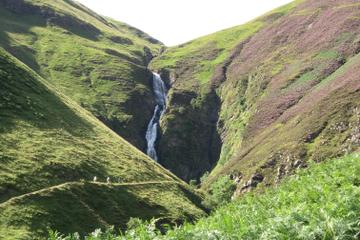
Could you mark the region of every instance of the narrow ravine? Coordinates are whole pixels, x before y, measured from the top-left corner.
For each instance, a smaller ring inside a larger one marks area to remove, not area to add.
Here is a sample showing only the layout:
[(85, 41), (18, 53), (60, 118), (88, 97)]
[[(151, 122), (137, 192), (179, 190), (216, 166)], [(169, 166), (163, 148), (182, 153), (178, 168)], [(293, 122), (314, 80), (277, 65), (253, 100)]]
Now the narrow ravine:
[(156, 104), (154, 112), (152, 117), (148, 125), (145, 137), (146, 138), (147, 148), (147, 155), (156, 161), (158, 161), (158, 158), (155, 145), (158, 137), (158, 133), (159, 127), (158, 129), (160, 119), (166, 109), (166, 101), (167, 89), (160, 75), (156, 73), (153, 73), (152, 83)]

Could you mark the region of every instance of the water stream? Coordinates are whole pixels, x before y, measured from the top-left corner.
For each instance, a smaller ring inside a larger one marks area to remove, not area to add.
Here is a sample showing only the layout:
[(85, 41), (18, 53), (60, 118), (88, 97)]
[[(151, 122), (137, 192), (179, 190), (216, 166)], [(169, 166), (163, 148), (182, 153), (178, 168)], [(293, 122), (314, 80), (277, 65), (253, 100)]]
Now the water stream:
[(159, 74), (155, 73), (153, 73), (153, 90), (155, 97), (156, 104), (154, 112), (152, 117), (148, 125), (145, 138), (146, 138), (147, 146), (147, 155), (149, 156), (156, 161), (158, 161), (158, 158), (157, 153), (155, 148), (155, 144), (158, 136), (158, 132), (159, 128), (158, 129), (160, 119), (166, 109), (166, 99), (167, 89), (164, 83)]

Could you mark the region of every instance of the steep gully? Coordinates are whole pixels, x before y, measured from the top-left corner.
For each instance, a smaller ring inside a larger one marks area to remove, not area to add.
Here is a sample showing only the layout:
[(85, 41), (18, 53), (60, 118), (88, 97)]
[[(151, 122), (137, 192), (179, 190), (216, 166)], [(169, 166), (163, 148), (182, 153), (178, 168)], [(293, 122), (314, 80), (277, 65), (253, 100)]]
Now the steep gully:
[[(183, 100), (181, 96), (186, 92), (181, 93), (177, 92), (173, 93), (168, 107), (171, 108), (174, 104), (183, 106), (188, 110), (188, 114), (177, 115), (183, 119), (176, 119), (166, 123), (168, 128), (167, 134), (159, 139), (160, 126), (160, 120), (165, 112), (167, 103), (167, 88), (160, 74), (153, 72), (152, 81), (152, 87), (156, 104), (153, 115), (148, 124), (145, 136), (147, 146), (146, 151), (147, 155), (164, 166), (176, 175), (186, 181), (193, 179), (199, 180), (204, 173), (213, 169), (219, 159), (222, 147), (222, 140), (220, 135), (222, 124), (219, 120), (219, 115), (221, 107), (221, 101), (216, 91), (227, 79), (226, 73), (229, 66), (235, 57), (240, 54), (244, 46), (250, 39), (250, 37), (237, 45), (231, 52), (226, 60), (215, 68), (214, 74), (210, 80), (210, 90), (203, 96), (191, 96), (189, 102)], [(182, 139), (178, 139), (178, 132), (175, 128), (187, 126), (191, 125), (192, 129), (187, 129), (188, 132), (182, 134), (186, 137)], [(190, 102), (195, 98), (203, 98), (200, 108), (192, 109)], [(168, 142), (174, 142), (175, 137), (177, 144), (169, 147)], [(191, 119), (198, 119), (194, 124)], [(199, 136), (195, 141), (194, 136)], [(165, 74), (165, 78), (170, 77)]]
[(156, 141), (158, 137), (159, 126), (160, 118), (164, 113), (166, 109), (166, 101), (167, 89), (161, 77), (158, 73), (153, 73), (152, 82), (154, 95), (156, 104), (153, 115), (148, 125), (145, 137), (147, 145), (147, 155), (156, 161), (158, 161), (158, 156), (156, 150)]
[[(174, 90), (169, 98), (167, 103), (167, 89), (165, 83), (169, 79), (165, 71), (163, 80), (159, 74), (154, 73), (151, 82), (154, 98), (156, 105), (152, 117), (149, 121), (145, 136), (147, 148), (145, 152), (153, 159), (182, 179), (188, 181), (194, 179), (199, 180), (202, 175), (207, 171), (211, 171), (218, 161), (222, 145), (217, 124), (219, 119), (220, 105), (220, 100), (216, 93), (214, 85), (204, 96), (197, 96), (197, 94)], [(176, 118), (165, 122), (167, 130), (165, 135), (160, 136), (160, 119), (164, 115), (167, 108), (172, 108), (172, 112), (176, 114)], [(193, 108), (190, 103), (193, 99), (205, 97), (199, 107)], [(179, 115), (177, 111), (177, 105), (182, 106), (187, 109), (187, 113)], [(179, 129), (186, 129), (186, 131), (181, 131), (179, 134)], [(190, 130), (184, 126), (191, 126)]]
[[(170, 118), (166, 118), (162, 124), (164, 128), (161, 136), (156, 143), (158, 152), (159, 161), (163, 166), (182, 179), (186, 181), (195, 180), (199, 181), (202, 176), (207, 172), (211, 172), (218, 162), (223, 149), (224, 127), (224, 123), (220, 116), (222, 101), (219, 95), (222, 86), (227, 80), (227, 72), (229, 67), (235, 58), (240, 54), (245, 45), (249, 42), (250, 38), (248, 38), (236, 45), (222, 64), (217, 65), (207, 87), (200, 91), (190, 89), (186, 90), (176, 87), (176, 84), (185, 81), (187, 77), (192, 76), (193, 72), (192, 67), (196, 62), (190, 62), (182, 64), (171, 70), (167, 69), (160, 69), (164, 82), (172, 82), (174, 86), (173, 90), (169, 93), (167, 107), (171, 116)], [(171, 74), (177, 77), (170, 79)]]

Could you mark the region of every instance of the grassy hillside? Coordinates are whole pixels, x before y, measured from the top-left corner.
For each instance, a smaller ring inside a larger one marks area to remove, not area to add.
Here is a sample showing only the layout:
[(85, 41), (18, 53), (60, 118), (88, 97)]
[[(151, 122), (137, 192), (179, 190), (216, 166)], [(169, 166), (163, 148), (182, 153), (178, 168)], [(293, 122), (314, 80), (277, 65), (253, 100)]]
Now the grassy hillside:
[(290, 174), (297, 168), (306, 166), (307, 159), (319, 161), (357, 150), (360, 145), (359, 138), (359, 89), (358, 64), (360, 44), (358, 36), (360, 32), (358, 15), (360, 5), (351, 0), (333, 1), (320, 1), (307, 0), (293, 2), (244, 25), (216, 33), (167, 50), (160, 56), (152, 61), (151, 67), (160, 70), (172, 85), (172, 89), (169, 94), (169, 107), (162, 121), (163, 136), (160, 141), (160, 162), (166, 167), (185, 180), (198, 179), (206, 171), (212, 171), (204, 186), (206, 187), (220, 176), (229, 175), (239, 179), (238, 189), (239, 194), (257, 185), (256, 174), (266, 184), (273, 184), (281, 180), (283, 176)]
[(0, 0), (0, 45), (13, 55), (26, 64), (68, 96), (91, 112), (116, 132), (141, 149), (144, 148), (144, 134), (147, 122), (151, 117), (154, 106), (152, 94), (149, 81), (152, 75), (146, 68), (149, 61), (161, 48), (161, 43), (139, 30), (125, 24), (100, 16), (83, 6), (70, 0), (39, 0), (35, 1), (21, 0)]
[(165, 236), (152, 230), (151, 223), (144, 223), (129, 231), (126, 235), (117, 237), (111, 233), (101, 234), (91, 239), (97, 240), (110, 239), (133, 239), (134, 234), (140, 239), (192, 239), (196, 240), (221, 239), (358, 239), (360, 231), (360, 154), (355, 154), (339, 159), (329, 160), (324, 163), (318, 164), (312, 163), (309, 169), (299, 171), (296, 176), (290, 177), (278, 186), (267, 190), (261, 193), (251, 193), (215, 211), (210, 217), (202, 219), (194, 225), (188, 224), (170, 231)]
[[(358, 35), (360, 29), (354, 16), (358, 14), (358, 10), (344, 6), (351, 1), (322, 2), (305, 1), (292, 11), (289, 15), (278, 20), (277, 24), (263, 30), (254, 36), (245, 46), (241, 53), (234, 57), (226, 72), (227, 80), (219, 92), (223, 103), (219, 121), (226, 123), (222, 128), (224, 141), (218, 167), (213, 172), (212, 177), (231, 172), (244, 178), (239, 188), (247, 187), (246, 181), (252, 178), (254, 173), (262, 175), (265, 184), (273, 184), (281, 180), (284, 175), (291, 174), (294, 169), (305, 166), (308, 159), (320, 161), (354, 151), (360, 147), (358, 126), (360, 122), (359, 107), (359, 79), (358, 74), (359, 44)], [(327, 21), (330, 15), (337, 23)]]
[[(0, 198), (0, 239), (29, 239), (46, 233), (46, 226), (68, 232), (76, 231), (87, 232), (96, 227), (115, 225), (125, 227), (126, 222), (132, 215), (143, 218), (158, 217), (174, 221), (187, 218), (196, 218), (204, 213), (199, 203), (201, 199), (192, 193), (175, 177), (110, 130), (88, 112), (60, 93), (34, 72), (0, 48)], [(90, 183), (95, 175), (99, 182), (105, 182), (108, 176), (114, 184), (109, 185)], [(81, 223), (72, 225), (80, 219)], [(54, 217), (62, 213), (61, 218)], [(134, 183), (122, 185), (117, 183)]]

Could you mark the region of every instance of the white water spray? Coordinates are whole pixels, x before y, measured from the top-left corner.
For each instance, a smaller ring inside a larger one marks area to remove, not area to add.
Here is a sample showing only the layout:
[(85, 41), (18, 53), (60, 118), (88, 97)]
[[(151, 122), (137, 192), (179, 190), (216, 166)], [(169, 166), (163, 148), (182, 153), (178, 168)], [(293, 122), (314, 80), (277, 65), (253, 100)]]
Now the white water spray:
[(166, 98), (167, 90), (165, 85), (159, 74), (155, 73), (153, 73), (153, 89), (155, 97), (156, 105), (153, 115), (148, 125), (145, 138), (146, 138), (147, 146), (147, 155), (149, 156), (156, 161), (158, 161), (158, 158), (157, 153), (155, 148), (155, 144), (157, 139), (158, 133), (158, 128), (160, 119), (166, 109)]

